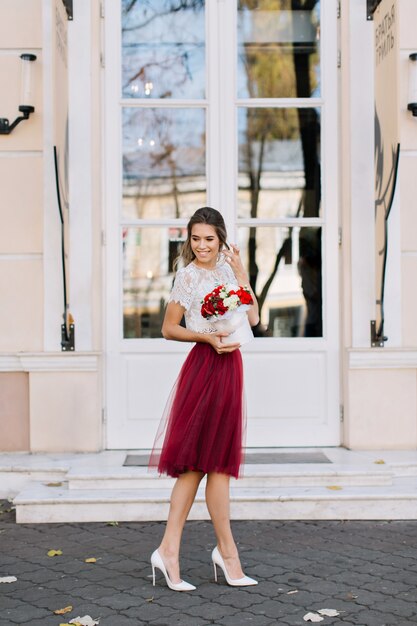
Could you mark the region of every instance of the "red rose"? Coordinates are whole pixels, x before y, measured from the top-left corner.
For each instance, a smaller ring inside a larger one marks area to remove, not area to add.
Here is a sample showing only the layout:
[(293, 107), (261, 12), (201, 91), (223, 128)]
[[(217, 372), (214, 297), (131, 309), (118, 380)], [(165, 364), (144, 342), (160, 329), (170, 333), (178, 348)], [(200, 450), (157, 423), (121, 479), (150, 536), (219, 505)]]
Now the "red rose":
[(227, 312), (227, 308), (224, 306), (223, 302), (219, 302), (217, 306), (217, 312), (222, 315), (226, 313)]
[(201, 311), (202, 315), (206, 318), (211, 316), (215, 314), (215, 309), (212, 302), (205, 302), (202, 306)]
[(244, 304), (248, 305), (253, 304), (253, 300), (251, 294), (246, 290), (242, 288), (238, 290), (237, 294), (242, 304)]

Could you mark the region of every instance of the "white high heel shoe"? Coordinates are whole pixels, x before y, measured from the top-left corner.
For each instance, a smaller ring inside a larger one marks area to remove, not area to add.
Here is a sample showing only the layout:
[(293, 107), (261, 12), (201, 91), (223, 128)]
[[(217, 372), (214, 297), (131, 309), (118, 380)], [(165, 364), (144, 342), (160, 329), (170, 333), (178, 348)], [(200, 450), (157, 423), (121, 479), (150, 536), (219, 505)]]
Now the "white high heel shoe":
[(169, 588), (175, 591), (189, 591), (197, 589), (195, 586), (182, 580), (180, 583), (173, 583), (170, 579), (164, 563), (158, 551), (159, 550), (155, 550), (151, 556), (151, 561), (153, 580), (153, 586), (155, 586), (155, 568), (159, 569), (165, 576), (166, 582)]
[(217, 571), (216, 566), (218, 565), (223, 571), (225, 577), (228, 584), (232, 586), (247, 586), (256, 585), (259, 583), (256, 580), (247, 576), (244, 576), (238, 579), (233, 579), (229, 577), (224, 561), (216, 545), (212, 552), (212, 559), (214, 568), (215, 580), (217, 583)]

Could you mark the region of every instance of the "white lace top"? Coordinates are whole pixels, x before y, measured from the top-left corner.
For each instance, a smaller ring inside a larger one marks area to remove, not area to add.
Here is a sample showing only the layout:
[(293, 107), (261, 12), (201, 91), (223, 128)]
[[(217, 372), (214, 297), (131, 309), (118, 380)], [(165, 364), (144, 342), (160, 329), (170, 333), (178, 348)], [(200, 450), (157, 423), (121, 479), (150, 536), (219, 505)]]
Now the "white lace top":
[(216, 327), (201, 315), (201, 302), (205, 296), (213, 290), (217, 285), (226, 283), (238, 286), (238, 284), (232, 269), (228, 263), (221, 260), (213, 270), (208, 270), (198, 267), (192, 262), (185, 267), (178, 270), (175, 279), (173, 287), (169, 298), (169, 302), (176, 302), (185, 308), (185, 316), (186, 327), (194, 332), (203, 333), (212, 333), (217, 331)]

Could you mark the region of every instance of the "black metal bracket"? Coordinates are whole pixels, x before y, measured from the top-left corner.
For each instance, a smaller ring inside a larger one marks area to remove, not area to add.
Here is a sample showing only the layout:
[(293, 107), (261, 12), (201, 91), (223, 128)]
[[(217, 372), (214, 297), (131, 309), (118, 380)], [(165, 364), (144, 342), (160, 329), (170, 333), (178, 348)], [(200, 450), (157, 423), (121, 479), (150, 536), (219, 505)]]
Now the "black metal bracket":
[(63, 3), (65, 7), (67, 14), (68, 20), (73, 20), (73, 0), (63, 0)]
[(371, 320), (370, 324), (371, 346), (373, 348), (375, 348), (384, 347), (384, 343), (388, 338), (384, 336), (381, 336), (377, 334), (376, 324), (376, 320)]
[(378, 6), (381, 2), (383, 0), (367, 0), (367, 4), (366, 8), (367, 12), (367, 18), (368, 22), (373, 20), (373, 15)]
[(11, 132), (21, 121), (29, 119), (30, 113), (34, 113), (34, 106), (23, 105), (19, 106), (19, 111), (23, 114), (18, 117), (10, 124), (8, 118), (0, 118), (0, 135), (7, 135), (11, 133)]
[(75, 328), (74, 323), (70, 323), (68, 327), (68, 334), (67, 329), (65, 324), (61, 324), (61, 347), (62, 351), (75, 351)]

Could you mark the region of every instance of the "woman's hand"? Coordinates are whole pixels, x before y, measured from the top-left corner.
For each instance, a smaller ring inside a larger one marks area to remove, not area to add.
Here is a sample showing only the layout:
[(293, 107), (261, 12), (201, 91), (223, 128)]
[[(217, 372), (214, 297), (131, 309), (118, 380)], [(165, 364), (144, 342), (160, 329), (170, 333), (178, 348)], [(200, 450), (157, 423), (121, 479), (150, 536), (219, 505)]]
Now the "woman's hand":
[(226, 258), (226, 260), (230, 265), (237, 279), (241, 285), (249, 283), (248, 277), (243, 265), (240, 255), (240, 250), (236, 244), (230, 244), (232, 250), (223, 249), (223, 252)]
[(218, 354), (220, 354), (232, 352), (240, 348), (240, 343), (232, 343), (228, 344), (222, 343), (221, 338), (228, 336), (228, 333), (222, 332), (218, 332), (216, 333), (210, 333), (205, 336), (207, 341), (213, 348)]

